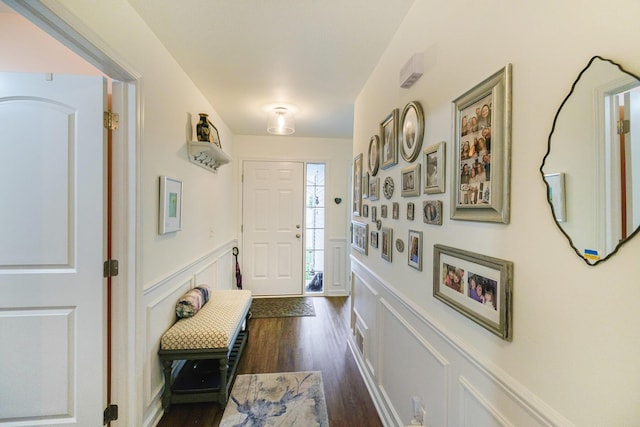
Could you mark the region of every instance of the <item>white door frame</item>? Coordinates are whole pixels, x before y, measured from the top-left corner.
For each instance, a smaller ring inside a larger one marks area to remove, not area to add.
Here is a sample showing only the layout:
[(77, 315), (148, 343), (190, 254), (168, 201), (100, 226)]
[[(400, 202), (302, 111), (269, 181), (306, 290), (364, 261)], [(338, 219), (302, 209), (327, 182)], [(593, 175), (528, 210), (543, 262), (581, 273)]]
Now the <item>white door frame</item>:
[(141, 75), (127, 65), (112, 49), (78, 18), (60, 4), (50, 0), (3, 0), (16, 11), (114, 80), (123, 82), (121, 92), (123, 103), (114, 106), (114, 110), (120, 109), (121, 144), (114, 144), (113, 159), (113, 193), (117, 195), (113, 208), (113, 256), (120, 261), (119, 275), (113, 278), (113, 307), (119, 307), (120, 313), (114, 319), (112, 330), (113, 353), (112, 357), (114, 378), (111, 403), (119, 405), (119, 419), (111, 425), (142, 425), (142, 381), (137, 381), (136, 372), (142, 371), (143, 361), (142, 339), (138, 339), (142, 319), (135, 314), (141, 312), (142, 290), (134, 284), (140, 283), (141, 271), (137, 261), (139, 254), (140, 228), (136, 226), (140, 223), (138, 191), (140, 187), (138, 142), (141, 134)]

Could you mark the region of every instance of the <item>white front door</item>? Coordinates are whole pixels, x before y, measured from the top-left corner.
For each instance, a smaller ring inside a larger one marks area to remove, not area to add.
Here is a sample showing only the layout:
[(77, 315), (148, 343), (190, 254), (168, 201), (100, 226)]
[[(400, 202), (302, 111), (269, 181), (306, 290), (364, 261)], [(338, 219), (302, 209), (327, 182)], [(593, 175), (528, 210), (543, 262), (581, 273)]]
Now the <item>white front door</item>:
[(35, 74), (0, 73), (0, 225), (0, 425), (59, 425), (100, 426), (105, 402), (104, 291), (102, 272), (103, 256), (103, 155), (105, 133), (101, 118), (107, 102), (105, 80), (99, 76), (74, 76)]
[(243, 166), (243, 239), (244, 262), (243, 286), (252, 291), (254, 295), (302, 295), (303, 247), (303, 212), (304, 164), (299, 162), (244, 161)]

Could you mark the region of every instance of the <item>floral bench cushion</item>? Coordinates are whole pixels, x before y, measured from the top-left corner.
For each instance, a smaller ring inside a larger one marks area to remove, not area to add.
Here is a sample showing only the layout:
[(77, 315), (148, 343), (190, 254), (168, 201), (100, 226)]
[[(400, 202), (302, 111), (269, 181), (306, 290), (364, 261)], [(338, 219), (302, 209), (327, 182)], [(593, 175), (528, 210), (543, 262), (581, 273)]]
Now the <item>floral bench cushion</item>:
[(164, 333), (161, 339), (161, 350), (188, 350), (218, 348), (228, 348), (239, 325), (243, 322), (251, 304), (251, 290), (227, 290), (217, 291), (210, 291), (209, 302), (202, 307), (195, 316), (178, 320), (173, 326)]

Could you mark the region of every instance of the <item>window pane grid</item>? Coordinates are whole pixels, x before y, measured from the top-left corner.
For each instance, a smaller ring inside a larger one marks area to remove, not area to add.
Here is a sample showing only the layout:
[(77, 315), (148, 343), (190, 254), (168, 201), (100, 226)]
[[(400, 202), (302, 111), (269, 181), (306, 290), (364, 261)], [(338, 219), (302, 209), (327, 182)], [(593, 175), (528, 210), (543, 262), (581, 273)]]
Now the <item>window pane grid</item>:
[(308, 163), (306, 169), (306, 189), (305, 258), (305, 271), (304, 275), (305, 289), (308, 292), (323, 292), (324, 252), (325, 204), (325, 165), (320, 163)]

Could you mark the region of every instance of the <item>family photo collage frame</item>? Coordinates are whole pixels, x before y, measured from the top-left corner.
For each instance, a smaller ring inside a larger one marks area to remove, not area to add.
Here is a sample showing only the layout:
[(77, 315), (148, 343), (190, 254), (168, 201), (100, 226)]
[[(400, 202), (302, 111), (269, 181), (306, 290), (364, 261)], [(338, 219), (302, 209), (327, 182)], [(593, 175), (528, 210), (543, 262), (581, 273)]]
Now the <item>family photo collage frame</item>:
[[(388, 200), (391, 208), (391, 219), (400, 220), (401, 202), (391, 200), (396, 192), (403, 198), (424, 197), (418, 205), (422, 210), (422, 222), (428, 226), (443, 226), (443, 200), (431, 196), (446, 193), (446, 181), (451, 182), (450, 201), (450, 220), (459, 220), (509, 224), (510, 218), (511, 97), (512, 65), (508, 65), (452, 101), (452, 170), (449, 179), (446, 172), (446, 141), (441, 141), (422, 148), (425, 135), (425, 114), (419, 101), (408, 102), (402, 110), (394, 109), (379, 124), (379, 133), (371, 137), (366, 155), (360, 153), (354, 158), (352, 184), (353, 210), (351, 245), (358, 252), (369, 256), (368, 246), (379, 249), (382, 260), (393, 263), (393, 252), (404, 253), (406, 243), (401, 236), (393, 237), (393, 227), (382, 222), (388, 218)], [(512, 306), (513, 262), (435, 243), (433, 254), (433, 297), (507, 341), (512, 339)], [(418, 271), (423, 270), (423, 230), (409, 226), (406, 239), (407, 265)], [(403, 207), (407, 221), (415, 221), (416, 201), (407, 201)], [(399, 176), (393, 177), (390, 172), (399, 163), (398, 152), (406, 164), (399, 171)]]

